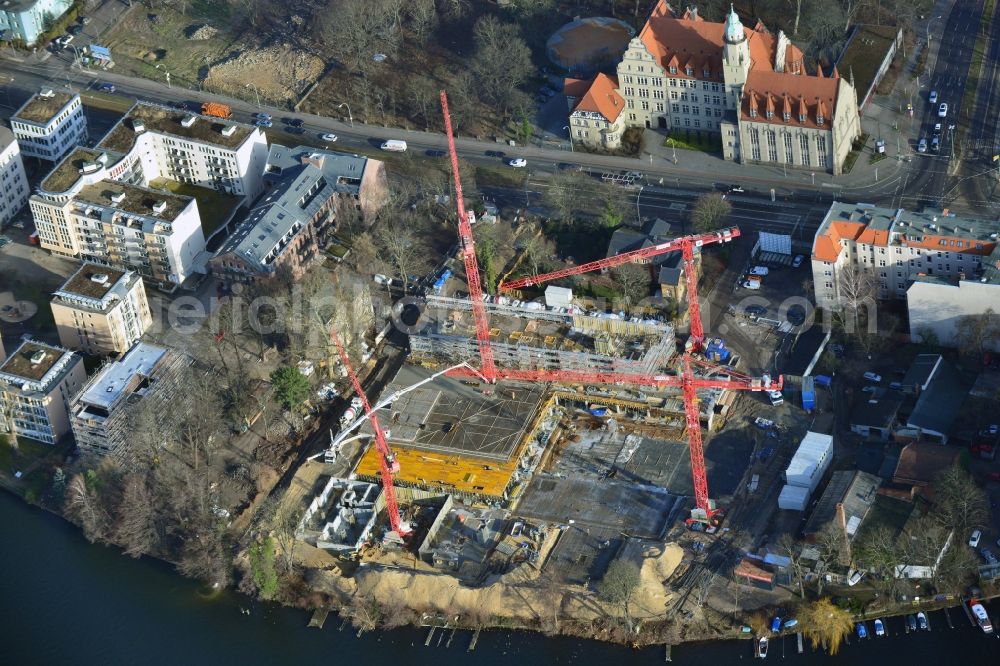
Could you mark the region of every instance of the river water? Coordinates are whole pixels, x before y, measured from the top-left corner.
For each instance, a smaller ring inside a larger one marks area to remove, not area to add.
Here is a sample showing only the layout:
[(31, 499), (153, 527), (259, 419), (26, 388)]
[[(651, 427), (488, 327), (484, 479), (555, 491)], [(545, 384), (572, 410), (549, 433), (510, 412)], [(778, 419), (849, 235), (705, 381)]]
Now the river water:
[[(323, 630), (307, 628), (308, 613), (253, 602), (230, 592), (206, 599), (198, 585), (175, 574), (169, 566), (150, 560), (131, 560), (114, 549), (88, 544), (74, 527), (0, 490), (0, 663), (21, 666), (40, 664), (104, 665), (315, 664), (352, 664), (370, 666), (475, 664), (479, 666), (570, 664), (640, 665), (665, 663), (663, 647), (637, 651), (590, 641), (551, 639), (529, 633), (483, 632), (474, 653), (467, 652), (471, 634), (459, 631), (449, 649), (435, 636), (430, 647), (425, 647), (426, 630), (405, 630), (367, 634), (359, 639), (332, 614)], [(889, 620), (890, 637), (860, 641), (854, 637), (835, 659), (808, 649), (797, 655), (794, 637), (772, 642), (769, 659), (795, 664), (849, 664), (853, 666), (911, 664), (1000, 664), (1000, 642), (969, 626), (961, 609), (952, 609), (953, 630), (940, 610), (930, 614), (932, 632), (904, 635), (901, 619)], [(751, 660), (750, 641), (681, 646), (673, 650), (673, 664), (728, 665)]]

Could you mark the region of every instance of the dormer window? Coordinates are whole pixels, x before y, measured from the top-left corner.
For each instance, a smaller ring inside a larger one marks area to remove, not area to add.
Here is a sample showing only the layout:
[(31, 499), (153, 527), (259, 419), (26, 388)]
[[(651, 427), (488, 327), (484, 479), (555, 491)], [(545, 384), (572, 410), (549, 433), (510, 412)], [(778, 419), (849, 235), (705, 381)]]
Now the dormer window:
[(687, 67), (685, 71), (687, 76), (693, 76), (693, 68), (689, 67)]
[(801, 123), (805, 123), (806, 121), (806, 115), (804, 114), (800, 114), (799, 117), (799, 122)]
[(677, 69), (676, 66), (670, 66), (669, 70), (671, 74), (675, 74), (677, 73)]
[(772, 119), (773, 117), (773, 111), (769, 110), (767, 111), (766, 112), (766, 118), (768, 119)]
[(750, 117), (752, 118), (756, 118), (757, 116), (757, 112), (756, 108), (751, 108), (750, 111)]
[(783, 118), (785, 122), (790, 121), (790, 113), (786, 111), (786, 112), (783, 113)]
[(823, 115), (818, 115), (817, 118), (817, 124), (819, 125), (823, 125), (825, 120)]
[(703, 78), (707, 78), (706, 79), (710, 78), (710, 71), (707, 67), (703, 69)]

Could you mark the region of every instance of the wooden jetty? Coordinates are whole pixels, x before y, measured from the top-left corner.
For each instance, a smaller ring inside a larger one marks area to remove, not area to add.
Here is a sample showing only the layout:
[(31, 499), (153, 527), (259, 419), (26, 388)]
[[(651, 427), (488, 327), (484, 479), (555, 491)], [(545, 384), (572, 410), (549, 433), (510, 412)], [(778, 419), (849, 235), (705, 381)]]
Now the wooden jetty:
[(437, 628), (433, 625), (430, 629), (425, 642), (425, 646), (429, 646), (431, 642), (436, 629)]
[(470, 644), (467, 651), (472, 651), (475, 649), (479, 639), (481, 628), (477, 628), (474, 633), (471, 640)]
[(314, 611), (308, 624), (308, 627), (313, 627), (322, 629), (328, 617), (330, 610), (321, 608)]

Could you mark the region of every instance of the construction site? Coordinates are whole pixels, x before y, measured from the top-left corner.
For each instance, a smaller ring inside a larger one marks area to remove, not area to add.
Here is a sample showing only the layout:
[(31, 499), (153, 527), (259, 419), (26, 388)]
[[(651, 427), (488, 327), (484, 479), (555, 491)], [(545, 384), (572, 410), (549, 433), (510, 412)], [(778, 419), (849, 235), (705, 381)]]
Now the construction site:
[[(429, 295), (410, 334), (407, 362), (378, 395), (366, 396), (336, 333), (331, 335), (355, 394), (324, 457), (324, 470), (312, 485), (316, 493), (299, 527), (299, 538), (337, 561), (352, 560), (453, 576), (466, 585), (478, 586), (514, 574), (588, 589), (617, 557), (644, 559), (643, 552), (670, 553), (671, 567), (657, 564), (659, 595), (669, 595), (667, 581), (680, 559), (675, 542), (681, 535), (718, 532), (727, 514), (709, 495), (710, 479), (715, 496), (732, 498), (745, 478), (748, 457), (728, 451), (705, 458), (703, 432), (719, 431), (742, 392), (776, 393), (781, 389), (781, 378), (743, 376), (722, 339), (705, 339), (697, 303), (697, 270), (685, 270), (691, 311), (691, 336), (680, 340), (671, 324), (654, 320), (482, 294), (469, 213), (464, 209), (453, 146), (451, 147), (468, 299)], [(724, 243), (740, 234), (735, 228), (715, 233), (678, 239), (554, 273), (527, 277), (499, 287), (504, 294), (576, 273), (598, 270), (679, 249), (690, 267), (703, 246)]]

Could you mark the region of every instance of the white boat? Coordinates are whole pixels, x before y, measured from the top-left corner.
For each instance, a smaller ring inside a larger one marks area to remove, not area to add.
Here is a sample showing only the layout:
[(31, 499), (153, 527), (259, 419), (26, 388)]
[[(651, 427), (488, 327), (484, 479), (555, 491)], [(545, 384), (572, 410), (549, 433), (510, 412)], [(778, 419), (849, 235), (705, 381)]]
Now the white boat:
[(980, 627), (986, 634), (990, 634), (994, 631), (987, 612), (982, 604), (975, 600), (973, 600), (970, 604), (971, 609)]
[(768, 637), (763, 637), (756, 640), (756, 657), (763, 659), (767, 657), (768, 643)]

